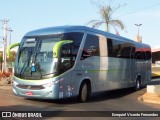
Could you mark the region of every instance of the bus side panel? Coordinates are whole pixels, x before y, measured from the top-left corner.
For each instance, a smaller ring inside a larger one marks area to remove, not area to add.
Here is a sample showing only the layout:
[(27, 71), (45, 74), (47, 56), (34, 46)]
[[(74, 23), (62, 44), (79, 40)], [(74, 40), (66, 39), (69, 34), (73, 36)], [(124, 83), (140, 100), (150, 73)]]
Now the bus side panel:
[(128, 59), (114, 58), (110, 58), (108, 59), (109, 63), (108, 61), (108, 66), (107, 79), (111, 79), (110, 80), (112, 83), (112, 89), (117, 89), (129, 87), (131, 86), (130, 73), (131, 75), (130, 64), (130, 60)]
[(93, 92), (94, 88), (93, 73), (94, 72), (92, 72), (94, 68), (93, 69), (94, 65), (94, 57), (88, 57), (88, 58), (81, 60), (80, 60), (77, 62), (75, 67), (73, 71), (72, 72), (72, 82), (76, 83), (75, 84), (75, 95), (78, 95), (79, 93), (80, 86), (83, 81), (83, 80), (87, 79), (90, 80), (91, 84), (91, 90), (92, 88), (91, 92), (92, 90)]
[(137, 74), (136, 71), (136, 65), (135, 61), (137, 61), (135, 59), (131, 59), (130, 61), (131, 67), (130, 71), (131, 73), (130, 77), (131, 83), (132, 84), (131, 87), (134, 87), (136, 83), (135, 81), (136, 79)]
[[(99, 60), (98, 56), (95, 60), (96, 61), (94, 73), (94, 82), (96, 90), (94, 91), (99, 91), (112, 90), (117, 89), (130, 87), (132, 86), (132, 82), (130, 78), (131, 72), (130, 59), (125, 59), (106, 57), (100, 57), (100, 61)], [(98, 62), (100, 62), (100, 66), (100, 70), (97, 69), (99, 69), (98, 66), (99, 66)]]
[(100, 66), (99, 71), (95, 72), (94, 73), (94, 78), (95, 80), (93, 81), (97, 82), (96, 85), (96, 90), (98, 91), (111, 90), (112, 88), (112, 84), (110, 80), (109, 78), (108, 80), (108, 74), (107, 76), (108, 70), (108, 57), (100, 57), (99, 59), (100, 65), (99, 63)]

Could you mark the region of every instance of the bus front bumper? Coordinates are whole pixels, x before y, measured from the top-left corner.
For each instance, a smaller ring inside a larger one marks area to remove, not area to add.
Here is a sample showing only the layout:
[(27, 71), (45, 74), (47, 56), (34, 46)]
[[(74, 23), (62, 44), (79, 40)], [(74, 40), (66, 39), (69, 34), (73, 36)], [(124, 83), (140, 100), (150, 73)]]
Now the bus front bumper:
[(32, 98), (47, 99), (58, 99), (59, 97), (59, 90), (58, 92), (59, 85), (53, 85), (49, 87), (47, 87), (43, 89), (37, 88), (37, 89), (30, 85), (26, 85), (26, 89), (23, 84), (23, 88), (24, 87), (23, 89), (21, 85), (21, 87), (16, 85), (13, 85), (13, 91), (16, 96), (26, 97), (28, 98)]

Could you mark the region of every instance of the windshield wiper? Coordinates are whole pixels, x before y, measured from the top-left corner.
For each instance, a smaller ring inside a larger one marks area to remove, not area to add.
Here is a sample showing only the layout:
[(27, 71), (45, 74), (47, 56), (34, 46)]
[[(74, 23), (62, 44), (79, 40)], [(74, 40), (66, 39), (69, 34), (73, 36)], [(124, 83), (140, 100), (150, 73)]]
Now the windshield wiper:
[(26, 69), (27, 68), (26, 65), (28, 66), (29, 64), (32, 53), (32, 50), (28, 56), (27, 60), (26, 61), (22, 67), (22, 68), (19, 75), (21, 77), (23, 73)]

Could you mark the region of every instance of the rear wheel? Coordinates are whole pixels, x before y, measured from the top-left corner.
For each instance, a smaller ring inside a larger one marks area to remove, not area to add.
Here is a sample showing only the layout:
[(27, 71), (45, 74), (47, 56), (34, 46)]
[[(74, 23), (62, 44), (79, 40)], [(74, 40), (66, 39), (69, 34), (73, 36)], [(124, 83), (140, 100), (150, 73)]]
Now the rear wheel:
[(80, 88), (79, 94), (78, 98), (80, 102), (86, 102), (89, 98), (90, 95), (89, 88), (86, 82), (83, 82)]

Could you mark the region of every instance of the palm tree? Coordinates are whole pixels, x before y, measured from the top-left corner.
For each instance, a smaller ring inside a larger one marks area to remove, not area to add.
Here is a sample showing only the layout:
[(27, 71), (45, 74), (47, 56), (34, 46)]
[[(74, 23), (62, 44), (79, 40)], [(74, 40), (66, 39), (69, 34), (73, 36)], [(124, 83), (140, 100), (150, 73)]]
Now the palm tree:
[(125, 27), (122, 21), (118, 19), (113, 19), (112, 17), (115, 12), (116, 11), (122, 6), (120, 5), (113, 9), (112, 9), (110, 5), (104, 6), (100, 5), (102, 6), (99, 6), (99, 11), (101, 18), (101, 20), (92, 20), (89, 22), (87, 23), (90, 24), (91, 24), (92, 28), (96, 28), (102, 25), (103, 24), (107, 25), (106, 26), (106, 31), (109, 32), (109, 28), (112, 27), (115, 29), (117, 35), (118, 34), (119, 34), (117, 30), (117, 28), (121, 28), (119, 29), (124, 30), (125, 28)]

